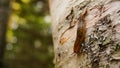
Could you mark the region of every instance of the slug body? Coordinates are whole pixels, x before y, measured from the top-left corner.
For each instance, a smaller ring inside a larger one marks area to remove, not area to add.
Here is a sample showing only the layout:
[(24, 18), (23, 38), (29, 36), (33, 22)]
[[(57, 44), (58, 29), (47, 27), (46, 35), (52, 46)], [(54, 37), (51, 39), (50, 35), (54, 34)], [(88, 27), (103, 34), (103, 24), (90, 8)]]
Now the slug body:
[(86, 30), (86, 24), (84, 19), (87, 13), (87, 11), (86, 11), (82, 14), (81, 14), (78, 20), (80, 21), (78, 21), (77, 34), (76, 39), (74, 45), (74, 50), (73, 48), (74, 52), (74, 53), (79, 54), (80, 50), (81, 50), (82, 44), (83, 43), (85, 42)]

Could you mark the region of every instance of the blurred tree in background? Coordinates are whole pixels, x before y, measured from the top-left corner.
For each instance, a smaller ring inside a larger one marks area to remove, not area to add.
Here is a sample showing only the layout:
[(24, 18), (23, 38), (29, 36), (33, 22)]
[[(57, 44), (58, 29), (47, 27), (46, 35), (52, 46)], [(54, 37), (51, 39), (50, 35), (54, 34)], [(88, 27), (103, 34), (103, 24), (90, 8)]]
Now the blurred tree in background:
[(5, 51), (6, 43), (6, 36), (7, 24), (10, 12), (10, 1), (8, 0), (0, 0), (0, 68), (3, 68), (3, 63), (4, 59), (3, 61)]
[(5, 56), (4, 58), (5, 68), (53, 68), (53, 62), (52, 64), (53, 58), (53, 53), (52, 40), (50, 26), (50, 18), (49, 14), (48, 1), (46, 0), (10, 0), (11, 2), (11, 6), (12, 12), (11, 10), (10, 18), (8, 23), (7, 36), (7, 42)]

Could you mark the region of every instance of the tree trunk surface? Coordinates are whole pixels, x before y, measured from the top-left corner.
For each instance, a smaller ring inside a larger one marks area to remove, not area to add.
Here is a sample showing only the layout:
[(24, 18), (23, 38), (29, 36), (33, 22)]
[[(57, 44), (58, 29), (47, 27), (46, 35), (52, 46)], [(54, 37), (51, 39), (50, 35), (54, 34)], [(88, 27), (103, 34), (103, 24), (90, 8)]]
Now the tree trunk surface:
[(10, 8), (10, 0), (0, 0), (0, 68), (3, 68), (3, 58), (6, 44), (6, 31), (7, 25), (9, 14), (10, 10), (9, 12)]
[(54, 55), (55, 55), (54, 59), (55, 67), (58, 68), (120, 68), (120, 0), (50, 0), (50, 9), (52, 21), (53, 43), (54, 41)]

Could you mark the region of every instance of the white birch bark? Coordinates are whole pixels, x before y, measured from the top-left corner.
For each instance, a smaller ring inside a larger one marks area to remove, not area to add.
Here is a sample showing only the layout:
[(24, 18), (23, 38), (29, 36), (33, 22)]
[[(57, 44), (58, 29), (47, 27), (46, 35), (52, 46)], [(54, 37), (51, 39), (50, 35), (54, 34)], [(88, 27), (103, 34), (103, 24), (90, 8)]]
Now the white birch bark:
[[(58, 68), (120, 68), (120, 1), (118, 0), (52, 0), (50, 2), (50, 9), (52, 21), (53, 40), (54, 44), (54, 55), (55, 55), (54, 59), (55, 67)], [(81, 50), (83, 52), (78, 55), (74, 53), (74, 50), (73, 50), (76, 37), (78, 23), (78, 19), (80, 16), (80, 14), (85, 12), (86, 10), (87, 12), (87, 13), (85, 17), (86, 28), (87, 32), (86, 31), (85, 45), (81, 46), (82, 47)], [(77, 20), (74, 27), (70, 29), (69, 30), (68, 28), (70, 27), (70, 23), (74, 21), (75, 20)]]

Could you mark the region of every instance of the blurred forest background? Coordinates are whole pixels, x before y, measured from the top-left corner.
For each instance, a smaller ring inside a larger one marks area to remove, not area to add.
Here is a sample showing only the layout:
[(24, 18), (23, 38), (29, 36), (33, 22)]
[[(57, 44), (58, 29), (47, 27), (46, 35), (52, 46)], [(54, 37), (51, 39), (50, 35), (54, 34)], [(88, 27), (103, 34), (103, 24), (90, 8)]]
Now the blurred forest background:
[[(1, 55), (0, 60), (4, 65), (3, 66), (3, 68), (54, 68), (53, 61), (53, 48), (51, 32), (50, 26), (51, 24), (50, 17), (49, 13), (48, 0), (0, 0), (0, 33), (4, 32), (3, 33), (3, 35), (7, 35), (4, 37), (1, 33), (0, 38), (0, 42), (1, 40), (0, 47), (0, 57)], [(2, 40), (6, 40), (6, 42), (4, 41)], [(7, 30), (2, 30), (5, 29)], [(4, 38), (1, 38), (2, 37)], [(5, 54), (2, 54), (3, 53)]]

